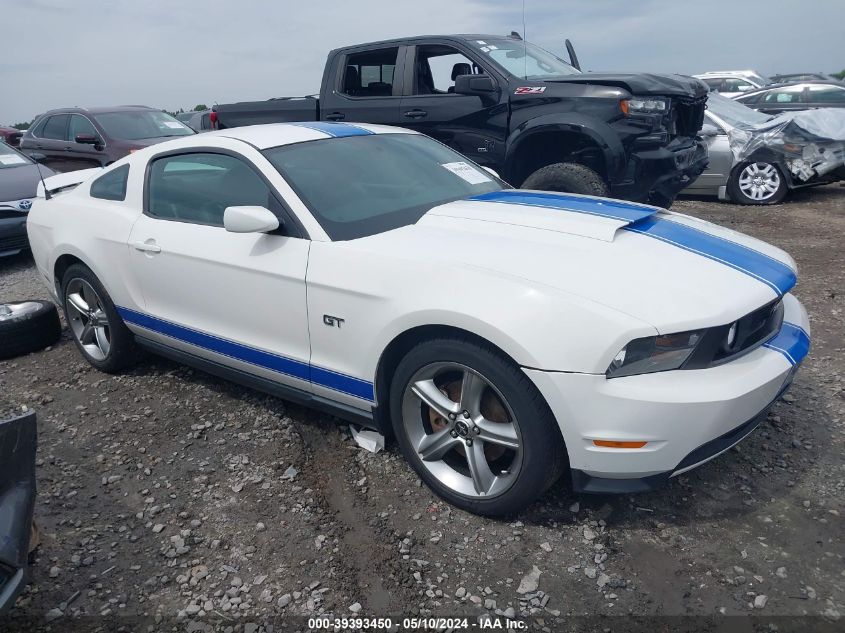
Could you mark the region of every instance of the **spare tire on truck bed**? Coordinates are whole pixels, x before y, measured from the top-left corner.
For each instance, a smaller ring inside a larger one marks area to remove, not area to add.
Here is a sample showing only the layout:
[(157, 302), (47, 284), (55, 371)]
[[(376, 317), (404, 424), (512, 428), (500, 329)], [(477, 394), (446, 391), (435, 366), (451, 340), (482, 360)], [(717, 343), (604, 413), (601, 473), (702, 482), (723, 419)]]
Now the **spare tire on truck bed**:
[(0, 303), (0, 359), (9, 358), (25, 354), (42, 349), (56, 342), (61, 334), (61, 326), (57, 309), (53, 302), (38, 300), (10, 303)]

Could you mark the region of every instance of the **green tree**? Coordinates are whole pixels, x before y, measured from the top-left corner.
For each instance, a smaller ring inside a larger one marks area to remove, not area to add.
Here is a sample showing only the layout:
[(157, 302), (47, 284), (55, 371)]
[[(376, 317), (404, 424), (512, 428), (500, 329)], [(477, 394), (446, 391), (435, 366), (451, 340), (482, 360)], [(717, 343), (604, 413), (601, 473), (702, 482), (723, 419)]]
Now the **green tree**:
[(31, 124), (31, 122), (23, 122), (19, 123), (15, 123), (12, 127), (19, 130), (24, 130), (28, 129)]
[(202, 111), (207, 110), (209, 109), (207, 105), (203, 104), (197, 104), (193, 109), (193, 111)]
[(843, 69), (843, 70), (837, 73), (832, 73), (831, 76), (838, 79), (843, 80), (845, 80), (845, 69)]

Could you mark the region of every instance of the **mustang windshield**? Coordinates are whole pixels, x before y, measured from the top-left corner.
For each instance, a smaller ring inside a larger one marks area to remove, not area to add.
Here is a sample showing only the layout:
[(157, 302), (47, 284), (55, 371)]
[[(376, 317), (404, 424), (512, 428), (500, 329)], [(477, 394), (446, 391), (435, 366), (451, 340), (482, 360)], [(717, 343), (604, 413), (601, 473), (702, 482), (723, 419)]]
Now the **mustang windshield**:
[(504, 38), (483, 39), (469, 41), (479, 52), (483, 53), (512, 75), (519, 78), (530, 80), (541, 80), (581, 73), (577, 69), (545, 50), (535, 45), (523, 41)]
[(415, 223), (430, 209), (445, 203), (503, 189), (505, 185), (481, 168), (445, 146), (423, 135), (405, 134), (368, 134), (306, 142), (268, 149), (263, 152), (307, 206), (332, 240), (347, 240), (372, 235)]

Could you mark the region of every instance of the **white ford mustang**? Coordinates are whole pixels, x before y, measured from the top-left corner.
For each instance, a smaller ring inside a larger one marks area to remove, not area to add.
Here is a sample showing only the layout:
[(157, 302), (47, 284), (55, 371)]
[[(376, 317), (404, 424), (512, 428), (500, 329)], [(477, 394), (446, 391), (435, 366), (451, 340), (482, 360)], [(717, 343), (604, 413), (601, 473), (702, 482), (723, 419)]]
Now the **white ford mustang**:
[(405, 130), (371, 125), (304, 123), (255, 126), (190, 137), (152, 146), (94, 173), (56, 176), (28, 215), (29, 238), (40, 275), (63, 307), (78, 347), (91, 365), (108, 372), (121, 370), (144, 348), (238, 382), (392, 432), (410, 464), (437, 494), (468, 511), (489, 514), (510, 513), (533, 501), (568, 467), (576, 492), (630, 492), (649, 489), (720, 454), (749, 434), (789, 383), (809, 348), (809, 325), (803, 306), (788, 292), (796, 282), (795, 263), (785, 252), (755, 239), (684, 215), (614, 200), (508, 189), (499, 179), (436, 141)]

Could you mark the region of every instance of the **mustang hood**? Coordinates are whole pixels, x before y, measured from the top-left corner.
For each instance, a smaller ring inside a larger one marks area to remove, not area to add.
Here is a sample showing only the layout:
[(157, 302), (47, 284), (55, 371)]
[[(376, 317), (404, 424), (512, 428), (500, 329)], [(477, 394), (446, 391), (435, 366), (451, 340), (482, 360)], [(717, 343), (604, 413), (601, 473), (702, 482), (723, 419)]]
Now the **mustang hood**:
[(582, 74), (567, 76), (560, 79), (556, 79), (551, 83), (583, 83), (612, 86), (622, 88), (636, 95), (665, 95), (683, 97), (694, 99), (706, 96), (708, 92), (707, 86), (701, 81), (692, 77), (681, 75), (663, 75), (643, 73), (598, 73), (588, 72)]
[(797, 282), (794, 261), (781, 250), (747, 236), (686, 216), (623, 201), (541, 192), (505, 190), (439, 206), (429, 211), (416, 225), (361, 240), (363, 246), (388, 251), (396, 257), (412, 257), (427, 261), (435, 257), (440, 264), (483, 269), (491, 274), (522, 278), (528, 283), (575, 295), (637, 318), (666, 333), (727, 324), (782, 296)]

